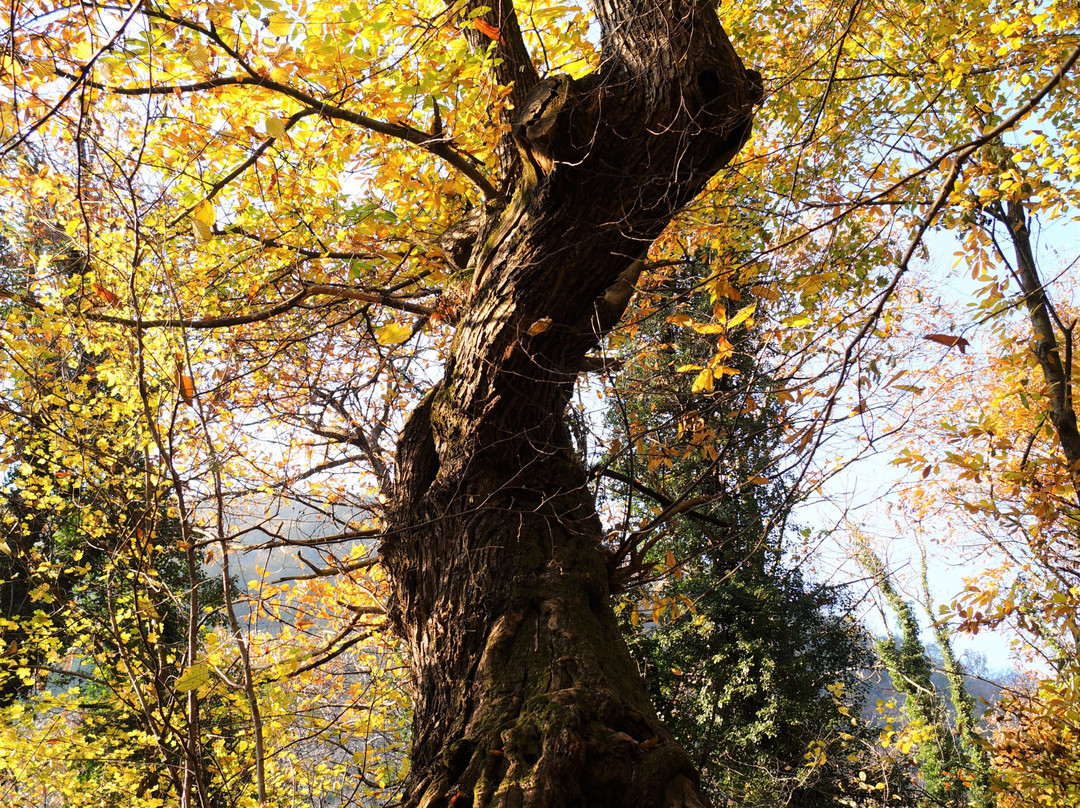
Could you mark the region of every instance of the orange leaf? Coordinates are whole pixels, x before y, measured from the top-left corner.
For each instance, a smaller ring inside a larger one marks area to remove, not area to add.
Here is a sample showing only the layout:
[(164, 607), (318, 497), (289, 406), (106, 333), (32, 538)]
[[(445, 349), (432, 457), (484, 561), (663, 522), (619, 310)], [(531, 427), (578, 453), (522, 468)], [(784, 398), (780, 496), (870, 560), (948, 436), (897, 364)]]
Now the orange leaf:
[(502, 44), (500, 29), (492, 25), (481, 19), (475, 19), (473, 22), (473, 26), (482, 33), (491, 39), (501, 44)]
[(971, 344), (965, 338), (951, 335), (939, 334), (924, 335), (924, 339), (932, 341), (950, 348), (954, 347), (959, 347), (961, 353), (964, 354), (966, 348)]
[(193, 403), (195, 389), (193, 379), (191, 376), (180, 374), (178, 378), (179, 391), (182, 399), (190, 407)]
[(552, 319), (549, 317), (545, 317), (538, 320), (531, 325), (527, 332), (529, 336), (535, 336), (549, 329), (552, 324)]

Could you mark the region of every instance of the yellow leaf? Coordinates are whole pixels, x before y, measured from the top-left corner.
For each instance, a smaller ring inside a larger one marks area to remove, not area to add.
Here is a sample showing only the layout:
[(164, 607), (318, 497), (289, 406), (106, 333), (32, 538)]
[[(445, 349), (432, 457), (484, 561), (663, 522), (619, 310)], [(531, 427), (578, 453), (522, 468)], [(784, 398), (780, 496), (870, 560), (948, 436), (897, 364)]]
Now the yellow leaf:
[(196, 689), (209, 680), (209, 667), (206, 663), (200, 662), (186, 668), (175, 684), (174, 688), (176, 692), (181, 693), (190, 691)]
[(194, 209), (192, 214), (195, 219), (202, 222), (212, 228), (216, 221), (216, 215), (213, 206), (209, 201), (204, 199)]
[(289, 35), (291, 28), (291, 22), (286, 14), (280, 12), (274, 12), (267, 17), (264, 22), (272, 34), (285, 37)]
[(194, 234), (197, 242), (202, 243), (209, 243), (213, 238), (213, 234), (212, 227), (194, 217), (192, 221)]
[(195, 43), (184, 54), (188, 61), (196, 68), (200, 70), (204, 69), (208, 66), (210, 53), (206, 46), (200, 43)]
[(732, 328), (748, 320), (753, 314), (756, 308), (756, 303), (752, 303), (740, 310), (727, 324), (728, 328)]
[(404, 323), (392, 322), (375, 329), (377, 342), (381, 345), (386, 346), (396, 345), (405, 342), (411, 335), (412, 331), (410, 327)]
[(708, 392), (712, 392), (714, 380), (714, 371), (710, 368), (704, 368), (695, 379), (691, 389), (692, 393)]
[(266, 117), (265, 126), (268, 136), (275, 138), (280, 138), (286, 136), (286, 127), (285, 122), (281, 117), (274, 115)]

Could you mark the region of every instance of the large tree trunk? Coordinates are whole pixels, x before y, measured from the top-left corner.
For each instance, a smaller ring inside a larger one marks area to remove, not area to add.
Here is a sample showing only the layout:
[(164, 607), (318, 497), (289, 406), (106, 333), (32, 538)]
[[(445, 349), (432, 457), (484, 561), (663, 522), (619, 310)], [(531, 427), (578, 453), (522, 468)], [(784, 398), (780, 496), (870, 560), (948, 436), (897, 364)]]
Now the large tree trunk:
[[(475, 287), (461, 318), (444, 378), (410, 417), (398, 441), (398, 480), (383, 555), (393, 583), (392, 619), (407, 644), (414, 680), (415, 734), (406, 806), (673, 806), (702, 804), (691, 762), (655, 716), (622, 639), (611, 607), (599, 517), (562, 418), (585, 354), (622, 314), (643, 255), (671, 218), (744, 143), (760, 89), (732, 49), (711, 9), (674, 0), (598, 3), (604, 60), (598, 73), (577, 82), (561, 79), (535, 84), (524, 97), (514, 134), (521, 164), (505, 169), (517, 179), (514, 201), (492, 220), (470, 259)], [(505, 0), (494, 13), (506, 33), (512, 8)]]

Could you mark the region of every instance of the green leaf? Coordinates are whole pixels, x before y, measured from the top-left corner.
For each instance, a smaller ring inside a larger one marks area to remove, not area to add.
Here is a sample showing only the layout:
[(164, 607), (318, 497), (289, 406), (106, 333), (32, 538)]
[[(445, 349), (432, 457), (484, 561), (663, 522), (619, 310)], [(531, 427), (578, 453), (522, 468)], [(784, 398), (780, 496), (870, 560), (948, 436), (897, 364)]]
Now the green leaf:
[(175, 684), (174, 690), (179, 693), (187, 692), (196, 689), (209, 680), (209, 668), (208, 664), (204, 662), (200, 662), (186, 668)]

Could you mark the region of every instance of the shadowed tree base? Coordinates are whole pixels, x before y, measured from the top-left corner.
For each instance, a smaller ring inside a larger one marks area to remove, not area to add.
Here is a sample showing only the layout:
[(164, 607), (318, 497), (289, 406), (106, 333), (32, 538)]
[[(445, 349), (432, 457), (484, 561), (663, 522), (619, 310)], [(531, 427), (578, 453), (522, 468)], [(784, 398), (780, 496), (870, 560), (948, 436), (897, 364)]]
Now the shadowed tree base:
[[(390, 551), (390, 570), (411, 592), (406, 605), (418, 618), (406, 628), (416, 689), (415, 744), (409, 805), (432, 806), (655, 806), (698, 805), (696, 775), (685, 753), (657, 719), (624, 644), (609, 602), (606, 566), (600, 547), (600, 523), (578, 462), (564, 445), (521, 460), (513, 483), (494, 490), (431, 491), (423, 506), (434, 517), (426, 527), (414, 529), (407, 540), (414, 549), (406, 557)], [(485, 478), (501, 478), (494, 466), (485, 464)]]

